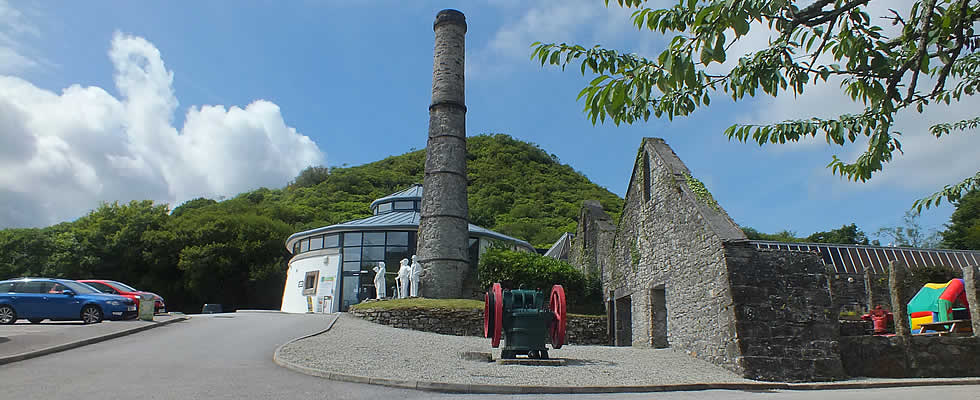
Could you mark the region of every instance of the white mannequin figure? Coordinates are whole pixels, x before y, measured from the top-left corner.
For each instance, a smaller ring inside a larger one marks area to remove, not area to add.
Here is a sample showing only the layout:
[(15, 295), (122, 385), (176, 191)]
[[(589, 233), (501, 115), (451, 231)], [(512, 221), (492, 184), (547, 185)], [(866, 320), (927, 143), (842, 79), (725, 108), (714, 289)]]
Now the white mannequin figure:
[(397, 298), (407, 298), (409, 294), (409, 289), (411, 270), (408, 259), (406, 258), (400, 261), (400, 268), (396, 277), (397, 291)]
[(385, 277), (386, 271), (385, 262), (378, 262), (378, 265), (373, 269), (376, 274), (374, 279), (374, 283), (376, 290), (376, 298), (380, 300), (386, 296), (386, 282)]
[(411, 291), (410, 296), (415, 297), (419, 297), (419, 292), (420, 278), (422, 271), (422, 265), (418, 261), (417, 254), (412, 256), (411, 272), (410, 276), (411, 284)]

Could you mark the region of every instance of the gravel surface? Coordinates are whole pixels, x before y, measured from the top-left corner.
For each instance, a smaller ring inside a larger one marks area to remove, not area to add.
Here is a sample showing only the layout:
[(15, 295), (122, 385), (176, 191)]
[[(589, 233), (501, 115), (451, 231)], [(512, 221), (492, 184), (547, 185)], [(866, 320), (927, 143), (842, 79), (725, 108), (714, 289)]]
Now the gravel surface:
[[(521, 366), (462, 360), (459, 353), (471, 351), (486, 352), (491, 350), (489, 339), (444, 335), (388, 327), (341, 314), (333, 328), (322, 334), (290, 343), (281, 349), (279, 355), (281, 360), (330, 372), (365, 377), (466, 384), (557, 386), (603, 386), (754, 382), (742, 378), (728, 370), (668, 349), (566, 345), (562, 349), (549, 351), (551, 357), (566, 359), (566, 366)], [(492, 349), (495, 360), (500, 354), (499, 349)]]

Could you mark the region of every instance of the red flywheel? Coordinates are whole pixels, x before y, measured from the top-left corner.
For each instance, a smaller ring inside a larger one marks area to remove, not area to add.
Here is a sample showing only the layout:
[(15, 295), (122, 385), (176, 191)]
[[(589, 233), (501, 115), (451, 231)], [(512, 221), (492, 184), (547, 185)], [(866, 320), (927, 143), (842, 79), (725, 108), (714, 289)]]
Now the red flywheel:
[(554, 285), (551, 292), (549, 302), (549, 310), (554, 314), (555, 319), (549, 328), (549, 333), (553, 349), (559, 349), (564, 345), (566, 338), (566, 334), (567, 316), (565, 291), (561, 285)]
[(503, 296), (502, 289), (499, 283), (494, 283), (492, 286), (490, 295), (492, 300), (493, 320), (493, 325), (490, 329), (491, 339), (491, 344), (493, 348), (499, 347), (502, 335)]

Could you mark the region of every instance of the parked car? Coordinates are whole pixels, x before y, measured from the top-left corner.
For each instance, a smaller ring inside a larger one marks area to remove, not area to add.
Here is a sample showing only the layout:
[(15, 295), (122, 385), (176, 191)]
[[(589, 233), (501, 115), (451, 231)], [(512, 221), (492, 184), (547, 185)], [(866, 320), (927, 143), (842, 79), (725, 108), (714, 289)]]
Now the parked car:
[(154, 296), (155, 302), (154, 313), (166, 313), (166, 307), (163, 298), (155, 293), (137, 290), (130, 286), (117, 281), (107, 280), (79, 280), (78, 282), (84, 283), (103, 293), (120, 295), (134, 300), (138, 307), (140, 300), (140, 295), (145, 294), (150, 294)]
[(32, 323), (39, 323), (45, 319), (56, 320), (80, 320), (87, 324), (97, 323), (103, 320), (116, 320), (131, 319), (137, 316), (136, 303), (126, 297), (102, 293), (85, 284), (70, 280), (46, 278), (20, 278), (20, 279), (0, 281), (0, 324), (13, 324), (19, 319), (26, 319)]

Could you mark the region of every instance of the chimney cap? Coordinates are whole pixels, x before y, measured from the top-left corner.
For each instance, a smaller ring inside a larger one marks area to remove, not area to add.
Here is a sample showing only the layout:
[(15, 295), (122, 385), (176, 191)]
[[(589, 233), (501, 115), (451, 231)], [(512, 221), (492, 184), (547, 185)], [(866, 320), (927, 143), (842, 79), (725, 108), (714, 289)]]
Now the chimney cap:
[(457, 10), (453, 9), (444, 9), (438, 13), (435, 19), (433, 26), (434, 29), (441, 24), (446, 23), (450, 23), (462, 26), (465, 30), (467, 26), (466, 24), (465, 17), (463, 13)]

